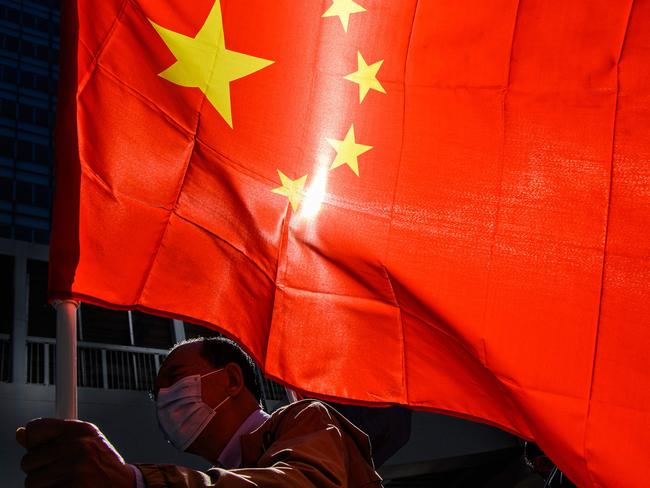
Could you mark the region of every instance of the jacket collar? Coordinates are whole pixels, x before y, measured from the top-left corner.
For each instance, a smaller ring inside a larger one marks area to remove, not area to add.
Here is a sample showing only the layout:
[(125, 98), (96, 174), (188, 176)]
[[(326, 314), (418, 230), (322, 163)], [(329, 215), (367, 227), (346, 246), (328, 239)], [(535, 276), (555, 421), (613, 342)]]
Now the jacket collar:
[(269, 414), (260, 409), (257, 409), (249, 415), (249, 416), (241, 425), (226, 445), (218, 459), (219, 464), (228, 469), (240, 467), (242, 463), (242, 454), (241, 441), (242, 437), (258, 429), (269, 418)]
[[(241, 467), (256, 467), (259, 459), (275, 440), (275, 432), (277, 424), (281, 422), (283, 417), (291, 412), (303, 409), (316, 400), (308, 399), (292, 403), (277, 410), (262, 424), (258, 428), (251, 432), (241, 436)], [(370, 466), (373, 466), (370, 443), (367, 435), (353, 424), (345, 417), (333, 408), (326, 404), (324, 404), (331, 414), (339, 423), (344, 432), (348, 435), (359, 450), (361, 455)]]

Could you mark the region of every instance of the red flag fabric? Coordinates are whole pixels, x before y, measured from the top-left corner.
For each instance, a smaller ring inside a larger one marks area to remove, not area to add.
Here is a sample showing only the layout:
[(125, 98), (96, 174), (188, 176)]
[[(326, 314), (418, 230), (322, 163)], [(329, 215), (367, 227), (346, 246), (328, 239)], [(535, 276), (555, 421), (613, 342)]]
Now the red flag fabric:
[(54, 233), (51, 246), (51, 296), (186, 318), (216, 328), (241, 341), (269, 375), (304, 392), (361, 403), (399, 404), (475, 419), (535, 440), (579, 486), (644, 486), (650, 474), (650, 367), (650, 130), (650, 1), (531, 1), (247, 0), (102, 0), (76, 0), (65, 13)]

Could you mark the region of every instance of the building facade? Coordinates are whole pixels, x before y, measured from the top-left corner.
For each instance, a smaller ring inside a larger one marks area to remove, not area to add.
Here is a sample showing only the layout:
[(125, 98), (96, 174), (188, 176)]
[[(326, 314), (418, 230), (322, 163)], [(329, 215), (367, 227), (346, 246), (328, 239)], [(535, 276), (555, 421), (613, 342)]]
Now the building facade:
[(50, 222), (50, 205), (53, 189), (53, 155), (51, 134), (54, 122), (58, 78), (59, 36), (59, 18), (58, 1), (41, 0), (31, 2), (7, 1), (0, 4), (0, 237), (45, 245), (49, 242)]

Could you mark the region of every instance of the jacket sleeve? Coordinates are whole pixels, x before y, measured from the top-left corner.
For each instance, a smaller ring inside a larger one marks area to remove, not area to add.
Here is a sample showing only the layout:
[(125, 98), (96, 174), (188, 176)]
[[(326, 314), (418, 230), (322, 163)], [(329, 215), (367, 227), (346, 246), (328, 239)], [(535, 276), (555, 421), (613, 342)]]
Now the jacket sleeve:
[(345, 443), (338, 423), (321, 403), (314, 402), (291, 416), (286, 416), (277, 427), (275, 437), (262, 455), (255, 468), (247, 468), (228, 470), (213, 468), (204, 473), (173, 465), (138, 465), (149, 488), (169, 487), (174, 488), (245, 488), (262, 487), (339, 488), (348, 486), (348, 457)]

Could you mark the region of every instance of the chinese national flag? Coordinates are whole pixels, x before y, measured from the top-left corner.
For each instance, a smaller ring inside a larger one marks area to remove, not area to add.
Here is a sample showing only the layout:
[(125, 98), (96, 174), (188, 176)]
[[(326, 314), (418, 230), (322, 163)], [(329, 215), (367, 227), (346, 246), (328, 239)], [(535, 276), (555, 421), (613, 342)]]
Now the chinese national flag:
[(650, 1), (448, 0), (76, 0), (63, 12), (64, 34), (54, 235), (51, 246), (51, 295), (191, 320), (221, 330), (240, 341), (269, 375), (304, 392), (361, 403), (401, 404), (478, 420), (535, 440), (569, 477), (580, 486), (642, 487), (650, 474)]

